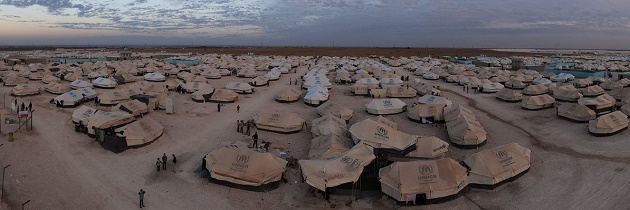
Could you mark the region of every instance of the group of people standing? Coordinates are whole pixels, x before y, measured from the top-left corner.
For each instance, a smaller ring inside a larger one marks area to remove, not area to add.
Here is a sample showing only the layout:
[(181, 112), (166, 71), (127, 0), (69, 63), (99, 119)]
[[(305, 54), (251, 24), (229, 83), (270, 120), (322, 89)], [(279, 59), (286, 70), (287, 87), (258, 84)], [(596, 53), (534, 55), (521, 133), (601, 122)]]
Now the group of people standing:
[[(244, 120), (237, 120), (237, 132), (242, 134), (245, 135), (249, 136), (250, 135), (251, 127), (255, 126), (253, 118), (245, 122)], [(245, 127), (246, 129), (246, 130), (244, 129)]]
[[(168, 159), (167, 155), (164, 153), (160, 161), (160, 158), (157, 158), (156, 167), (157, 165), (157, 171), (159, 172), (161, 170), (166, 170), (166, 167)], [(173, 153), (172, 155), (172, 159), (174, 166), (177, 162), (176, 157)]]

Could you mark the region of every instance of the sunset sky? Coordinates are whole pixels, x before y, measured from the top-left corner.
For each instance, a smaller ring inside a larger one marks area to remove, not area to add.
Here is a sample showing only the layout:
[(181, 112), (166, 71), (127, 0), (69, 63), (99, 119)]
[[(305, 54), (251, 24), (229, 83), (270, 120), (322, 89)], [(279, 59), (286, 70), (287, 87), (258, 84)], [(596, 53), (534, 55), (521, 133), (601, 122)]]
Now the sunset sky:
[(80, 0), (0, 0), (0, 45), (232, 45), (297, 46), (339, 46), (420, 47), (548, 48), (583, 48), (630, 49), (630, 0), (624, 0), (395, 0), (108, 0), (102, 1)]

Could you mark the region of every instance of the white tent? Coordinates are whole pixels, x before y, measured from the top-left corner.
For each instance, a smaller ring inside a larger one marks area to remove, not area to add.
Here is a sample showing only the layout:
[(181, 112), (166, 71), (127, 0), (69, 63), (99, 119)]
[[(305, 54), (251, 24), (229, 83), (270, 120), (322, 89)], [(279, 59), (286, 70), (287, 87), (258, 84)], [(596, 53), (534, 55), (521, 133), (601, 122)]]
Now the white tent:
[(162, 82), (166, 80), (166, 77), (163, 75), (159, 73), (149, 73), (143, 76), (146, 81), (157, 82)]
[(240, 82), (229, 82), (229, 83), (225, 85), (225, 88), (233, 91), (240, 94), (250, 94), (254, 92), (254, 88), (250, 85), (246, 83)]
[(104, 88), (115, 88), (117, 85), (116, 81), (113, 80), (108, 78), (104, 78), (100, 77), (92, 81), (93, 86), (95, 87)]
[(78, 89), (88, 87), (93, 87), (93, 83), (92, 85), (90, 82), (82, 80), (76, 80), (70, 83), (70, 87), (73, 89)]
[(396, 114), (404, 112), (407, 108), (407, 107), (406, 103), (405, 103), (399, 99), (373, 99), (368, 103), (364, 105), (365, 108), (368, 113), (377, 115), (386, 114)]

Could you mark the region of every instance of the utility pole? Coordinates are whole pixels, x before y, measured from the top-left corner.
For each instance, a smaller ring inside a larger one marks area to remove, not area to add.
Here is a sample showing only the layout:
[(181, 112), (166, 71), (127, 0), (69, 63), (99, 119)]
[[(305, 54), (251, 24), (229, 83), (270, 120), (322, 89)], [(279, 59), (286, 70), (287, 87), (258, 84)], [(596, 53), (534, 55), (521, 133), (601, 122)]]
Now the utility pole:
[(10, 167), (12, 165), (8, 164), (10, 165), (5, 166), (3, 169), (2, 184), (0, 198), (0, 202), (3, 198), (4, 194), (4, 180), (6, 168)]

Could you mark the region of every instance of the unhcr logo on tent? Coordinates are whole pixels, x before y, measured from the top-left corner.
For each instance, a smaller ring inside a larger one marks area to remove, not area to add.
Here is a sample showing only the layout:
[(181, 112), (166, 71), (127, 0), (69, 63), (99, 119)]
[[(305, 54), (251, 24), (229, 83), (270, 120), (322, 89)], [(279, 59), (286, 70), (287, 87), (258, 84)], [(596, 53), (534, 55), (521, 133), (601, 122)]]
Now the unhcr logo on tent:
[(341, 162), (343, 163), (347, 163), (345, 164), (352, 162), (353, 160), (354, 159), (348, 156), (345, 156), (341, 158)]
[(428, 165), (424, 165), (419, 167), (419, 172), (424, 175), (428, 175), (433, 173), (433, 170), (432, 166)]
[(389, 138), (387, 135), (388, 134), (388, 130), (385, 128), (381, 126), (377, 126), (377, 131), (374, 135), (378, 138), (386, 140), (390, 139)]
[(249, 156), (245, 155), (238, 155), (237, 158), (237, 162), (240, 164), (244, 164), (248, 162), (249, 158)]
[(498, 151), (496, 154), (497, 157), (501, 159), (504, 159), (508, 157), (508, 156), (507, 152), (503, 151)]

